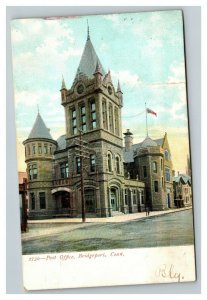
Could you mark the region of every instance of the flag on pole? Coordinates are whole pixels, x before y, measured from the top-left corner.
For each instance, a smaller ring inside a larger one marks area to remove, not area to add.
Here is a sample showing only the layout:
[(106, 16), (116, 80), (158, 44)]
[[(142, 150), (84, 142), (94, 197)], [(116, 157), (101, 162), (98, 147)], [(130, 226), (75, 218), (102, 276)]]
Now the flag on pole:
[(157, 118), (157, 113), (152, 110), (148, 108), (146, 109), (147, 113), (149, 113), (155, 115)]

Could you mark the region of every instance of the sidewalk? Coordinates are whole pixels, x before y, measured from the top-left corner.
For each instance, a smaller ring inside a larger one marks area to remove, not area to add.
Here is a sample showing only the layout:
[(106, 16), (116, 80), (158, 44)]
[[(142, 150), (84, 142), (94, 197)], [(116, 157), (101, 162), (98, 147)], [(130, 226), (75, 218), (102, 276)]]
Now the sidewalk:
[[(98, 223), (102, 222), (103, 223), (110, 222), (114, 223), (115, 222), (125, 222), (133, 220), (148, 218), (160, 215), (163, 215), (171, 213), (179, 212), (185, 210), (192, 209), (192, 207), (186, 207), (184, 208), (176, 209), (172, 209), (165, 211), (152, 211), (149, 216), (146, 216), (146, 212), (141, 212), (129, 214), (125, 214), (112, 217), (104, 218), (87, 218), (86, 216), (86, 222), (84, 223)], [(28, 224), (52, 224), (77, 223), (82, 223), (82, 218), (54, 218), (54, 219), (34, 220), (30, 220), (29, 219)]]
[(112, 223), (116, 223), (141, 220), (153, 218), (157, 216), (175, 213), (178, 213), (182, 211), (191, 209), (191, 207), (187, 207), (189, 208), (174, 209), (166, 211), (158, 211), (150, 212), (150, 216), (146, 216), (146, 212), (137, 213), (122, 215), (106, 218), (86, 218), (86, 222), (83, 223), (81, 218), (66, 218), (54, 219), (36, 220), (32, 220), (28, 221), (28, 227), (29, 231), (21, 235), (23, 241), (32, 241), (37, 240), (40, 238), (46, 238), (50, 236), (53, 237), (58, 234), (61, 234), (67, 232), (71, 232), (77, 229), (84, 228), (92, 226), (96, 224)]

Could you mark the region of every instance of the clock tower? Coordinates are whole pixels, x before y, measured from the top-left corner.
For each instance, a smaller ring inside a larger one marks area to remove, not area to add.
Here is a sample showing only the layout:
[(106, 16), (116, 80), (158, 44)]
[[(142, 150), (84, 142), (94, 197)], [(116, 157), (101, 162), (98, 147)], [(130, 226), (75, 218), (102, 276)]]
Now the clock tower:
[(122, 211), (123, 201), (124, 176), (123, 163), (123, 150), (121, 120), (121, 109), (123, 104), (122, 93), (119, 82), (116, 90), (112, 81), (110, 70), (106, 73), (96, 53), (90, 38), (89, 29), (84, 49), (72, 86), (67, 89), (63, 78), (61, 90), (61, 103), (65, 110), (66, 136), (66, 145), (68, 149), (68, 157), (69, 171), (73, 176), (78, 175), (78, 166), (77, 147), (75, 146), (81, 132), (85, 144), (88, 150), (87, 156), (84, 161), (84, 185), (89, 187), (95, 183), (96, 187), (96, 192), (94, 198), (94, 203), (95, 211), (98, 216), (111, 216), (116, 211)]

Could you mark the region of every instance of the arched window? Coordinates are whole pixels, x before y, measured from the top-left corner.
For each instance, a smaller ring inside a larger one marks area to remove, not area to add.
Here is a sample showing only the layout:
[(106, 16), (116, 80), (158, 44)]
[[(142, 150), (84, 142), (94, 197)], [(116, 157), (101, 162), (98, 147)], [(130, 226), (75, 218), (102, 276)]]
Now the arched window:
[(120, 161), (118, 155), (116, 158), (116, 170), (117, 174), (120, 174)]
[(166, 161), (167, 160), (169, 160), (169, 153), (167, 149), (166, 149), (164, 153)]
[(112, 157), (110, 153), (108, 153), (108, 171), (111, 172), (112, 172)]
[(153, 161), (152, 164), (152, 168), (154, 173), (157, 173), (157, 162)]

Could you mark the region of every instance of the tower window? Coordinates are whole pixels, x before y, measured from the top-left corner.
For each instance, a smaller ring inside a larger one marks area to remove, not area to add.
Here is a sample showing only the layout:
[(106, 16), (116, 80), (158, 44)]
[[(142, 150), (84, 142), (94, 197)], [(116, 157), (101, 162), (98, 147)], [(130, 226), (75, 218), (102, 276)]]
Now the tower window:
[(77, 134), (77, 125), (76, 114), (76, 110), (77, 109), (73, 108), (71, 113), (72, 115), (72, 132), (73, 136), (75, 134)]
[(40, 192), (39, 195), (40, 209), (45, 209), (46, 207), (46, 205), (45, 192)]
[(162, 176), (162, 189), (164, 186), (164, 178)]
[(44, 154), (47, 154), (48, 149), (47, 151), (47, 145), (44, 145)]
[(157, 192), (158, 192), (158, 181), (154, 181), (154, 191)]
[(36, 153), (36, 148), (34, 144), (32, 147), (33, 155)]
[(91, 107), (90, 105), (91, 109), (91, 125), (92, 129), (95, 129), (96, 127), (96, 109), (95, 100), (94, 100), (92, 101), (91, 102)]
[(113, 133), (114, 132), (113, 127), (113, 109), (112, 104), (109, 104), (109, 130)]
[(80, 157), (76, 157), (76, 173), (79, 174), (80, 174), (80, 170), (81, 172), (80, 167), (81, 167), (80, 162)]
[(50, 144), (50, 155), (52, 155), (52, 146)]
[(157, 173), (157, 162), (153, 161), (152, 164), (152, 169), (154, 173)]
[(115, 134), (118, 135), (119, 135), (119, 126), (118, 113), (118, 109), (119, 108), (115, 107), (114, 116), (115, 114)]
[(35, 210), (35, 196), (33, 192), (30, 193), (31, 209), (34, 210)]
[(107, 112), (106, 105), (106, 101), (103, 101), (102, 104), (102, 111), (103, 123), (103, 127), (104, 129), (108, 129), (107, 122)]
[(120, 163), (118, 155), (116, 158), (116, 170), (117, 174), (120, 174)]
[(42, 146), (40, 145), (38, 145), (38, 153), (41, 154), (42, 154)]
[(146, 178), (147, 176), (147, 167), (145, 166), (143, 166), (143, 177)]
[(84, 131), (85, 133), (86, 129), (86, 111), (85, 106), (81, 106), (80, 110), (81, 114), (81, 125), (82, 131)]
[(29, 167), (29, 178), (30, 180), (37, 179), (37, 165), (35, 164), (31, 165)]
[(28, 146), (27, 149), (27, 155), (30, 155), (30, 146)]
[(163, 159), (161, 159), (161, 170), (163, 170)]
[(91, 172), (95, 172), (96, 170), (96, 158), (95, 154), (91, 154), (93, 155), (90, 155), (90, 170)]
[(112, 172), (112, 158), (110, 153), (108, 153), (108, 171), (111, 172)]
[(69, 175), (68, 162), (63, 162), (65, 163), (61, 163), (60, 166), (60, 170), (61, 178), (68, 178)]

